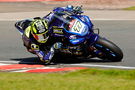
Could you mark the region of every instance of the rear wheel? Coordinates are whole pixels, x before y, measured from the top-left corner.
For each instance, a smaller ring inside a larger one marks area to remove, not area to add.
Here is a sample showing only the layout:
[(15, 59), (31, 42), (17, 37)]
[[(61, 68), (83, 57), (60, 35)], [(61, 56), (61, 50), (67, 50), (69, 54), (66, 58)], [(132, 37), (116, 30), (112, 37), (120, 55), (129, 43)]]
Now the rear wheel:
[(97, 57), (105, 60), (116, 61), (121, 61), (123, 57), (123, 53), (121, 49), (116, 45), (112, 42), (104, 38), (100, 37), (99, 38), (95, 44), (94, 46), (95, 48), (94, 54), (95, 53)]

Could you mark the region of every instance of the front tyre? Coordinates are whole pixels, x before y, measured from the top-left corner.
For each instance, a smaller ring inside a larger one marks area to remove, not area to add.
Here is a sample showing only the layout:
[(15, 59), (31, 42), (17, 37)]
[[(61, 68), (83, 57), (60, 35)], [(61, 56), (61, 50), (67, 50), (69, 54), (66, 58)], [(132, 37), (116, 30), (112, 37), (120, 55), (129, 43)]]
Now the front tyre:
[(116, 45), (112, 42), (104, 38), (100, 37), (99, 38), (95, 44), (94, 46), (96, 50), (95, 51), (96, 56), (99, 58), (103, 59), (104, 60), (108, 60), (117, 62), (122, 60), (123, 56), (123, 53), (121, 49)]

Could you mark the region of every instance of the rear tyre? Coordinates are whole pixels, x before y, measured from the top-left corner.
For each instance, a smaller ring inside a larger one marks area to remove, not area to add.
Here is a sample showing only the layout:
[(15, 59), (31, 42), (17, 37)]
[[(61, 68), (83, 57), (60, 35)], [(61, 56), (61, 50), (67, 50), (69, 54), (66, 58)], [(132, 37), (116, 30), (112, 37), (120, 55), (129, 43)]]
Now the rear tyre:
[(113, 61), (117, 62), (122, 60), (123, 56), (123, 53), (121, 49), (116, 45), (112, 42), (104, 38), (100, 37), (99, 38), (95, 44), (94, 47), (96, 48), (97, 52), (96, 53), (97, 57), (102, 59), (105, 60)]

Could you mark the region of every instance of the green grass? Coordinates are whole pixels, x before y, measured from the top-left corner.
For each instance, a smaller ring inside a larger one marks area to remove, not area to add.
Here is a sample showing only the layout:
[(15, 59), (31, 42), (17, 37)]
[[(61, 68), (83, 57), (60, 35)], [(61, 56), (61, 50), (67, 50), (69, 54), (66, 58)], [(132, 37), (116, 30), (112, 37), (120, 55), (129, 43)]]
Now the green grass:
[(71, 72), (52, 73), (13, 73), (1, 72), (0, 75), (0, 90), (134, 90), (135, 86), (135, 70), (123, 70), (101, 69), (85, 69), (87, 70), (83, 70)]
[(131, 6), (133, 7), (124, 8), (124, 10), (135, 10), (135, 6)]

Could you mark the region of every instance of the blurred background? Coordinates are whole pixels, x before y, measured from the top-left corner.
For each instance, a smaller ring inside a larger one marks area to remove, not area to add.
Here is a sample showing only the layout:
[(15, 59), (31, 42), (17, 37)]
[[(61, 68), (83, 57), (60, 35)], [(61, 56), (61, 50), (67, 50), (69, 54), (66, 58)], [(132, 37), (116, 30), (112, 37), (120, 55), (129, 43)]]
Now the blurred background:
[(0, 0), (0, 12), (4, 12), (17, 11), (34, 11), (41, 10), (39, 11), (46, 10), (52, 10), (53, 7), (63, 6), (71, 4), (69, 5), (83, 5), (84, 10), (85, 9), (92, 10), (119, 10), (127, 8), (131, 8), (133, 9), (135, 5), (135, 0)]
[(52, 1), (46, 2), (46, 1), (43, 3), (49, 4), (53, 4), (66, 5), (64, 4), (68, 5), (66, 4), (78, 5), (82, 5), (87, 9), (120, 9), (129, 7), (134, 6), (135, 6), (135, 0), (76, 0), (70, 1), (72, 0), (68, 1), (67, 0), (61, 1), (63, 0), (59, 1), (59, 0), (57, 2), (55, 1), (54, 1), (50, 2)]

